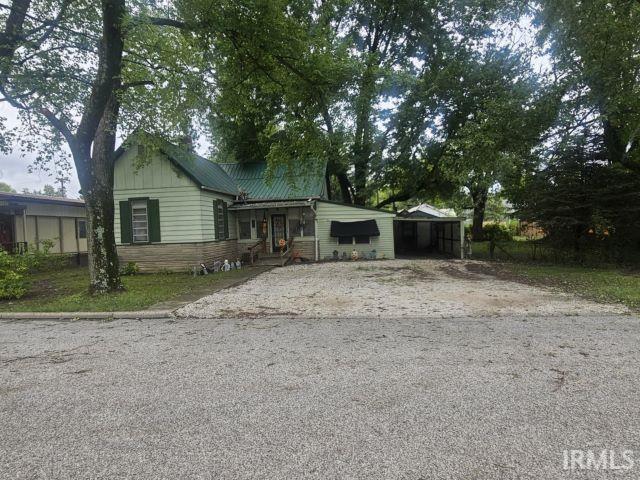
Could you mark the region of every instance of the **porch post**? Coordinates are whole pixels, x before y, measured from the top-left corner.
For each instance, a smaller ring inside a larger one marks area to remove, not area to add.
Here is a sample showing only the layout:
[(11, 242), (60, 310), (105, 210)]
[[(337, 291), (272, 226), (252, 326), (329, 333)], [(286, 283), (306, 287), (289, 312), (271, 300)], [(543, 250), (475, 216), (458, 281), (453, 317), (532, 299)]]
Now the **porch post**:
[(26, 207), (23, 207), (22, 214), (23, 218), (22, 221), (23, 238), (24, 244), (28, 246), (27, 239), (27, 222)]

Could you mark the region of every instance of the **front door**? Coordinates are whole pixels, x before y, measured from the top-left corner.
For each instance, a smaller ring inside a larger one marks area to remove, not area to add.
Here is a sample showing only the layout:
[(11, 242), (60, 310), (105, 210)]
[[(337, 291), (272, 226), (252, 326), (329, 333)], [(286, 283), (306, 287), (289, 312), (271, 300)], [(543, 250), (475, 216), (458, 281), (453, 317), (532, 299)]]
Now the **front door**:
[(282, 239), (287, 240), (286, 229), (286, 216), (283, 214), (272, 214), (271, 217), (272, 233), (271, 231), (272, 243), (272, 252), (279, 252), (280, 250), (279, 241)]

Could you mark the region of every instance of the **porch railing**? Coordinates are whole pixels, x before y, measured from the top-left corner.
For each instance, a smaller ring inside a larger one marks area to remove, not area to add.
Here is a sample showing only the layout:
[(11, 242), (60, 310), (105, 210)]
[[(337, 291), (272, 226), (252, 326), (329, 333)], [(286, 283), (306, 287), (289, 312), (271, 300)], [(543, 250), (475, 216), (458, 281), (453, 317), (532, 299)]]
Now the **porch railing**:
[(256, 243), (249, 246), (248, 248), (250, 256), (250, 261), (253, 266), (254, 262), (254, 261), (258, 259), (259, 254), (259, 250), (263, 250), (260, 248), (266, 241), (265, 239), (261, 239), (256, 242)]
[(291, 259), (293, 252), (293, 247), (294, 241), (292, 236), (288, 241), (284, 249), (283, 250), (280, 255), (281, 262), (281, 266), (285, 266), (286, 263)]
[(5, 243), (0, 244), (0, 247), (5, 251), (11, 254), (21, 255), (27, 253), (28, 247), (28, 242), (11, 242)]

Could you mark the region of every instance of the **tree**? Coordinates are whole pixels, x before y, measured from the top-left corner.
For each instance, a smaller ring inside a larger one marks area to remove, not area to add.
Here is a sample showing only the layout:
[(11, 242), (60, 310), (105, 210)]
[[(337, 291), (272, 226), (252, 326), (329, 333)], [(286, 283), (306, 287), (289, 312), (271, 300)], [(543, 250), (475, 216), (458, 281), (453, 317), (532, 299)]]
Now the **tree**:
[(16, 193), (16, 190), (10, 185), (4, 182), (0, 182), (0, 192), (11, 193)]
[[(23, 148), (33, 149), (38, 147), (32, 139), (37, 130), (39, 139), (47, 139), (51, 145), (41, 150), (38, 161), (45, 161), (58, 151), (63, 142), (67, 144), (75, 164), (87, 210), (90, 288), (93, 293), (122, 289), (113, 230), (113, 162), (121, 99), (127, 89), (142, 87), (152, 82), (135, 78), (129, 83), (125, 76), (134, 72), (149, 71), (148, 65), (138, 59), (135, 41), (125, 53), (125, 39), (136, 39), (135, 30), (150, 25), (183, 26), (173, 19), (152, 16), (148, 2), (132, 2), (127, 6), (124, 0), (102, 0), (98, 3), (85, 0), (14, 0), (9, 8), (3, 7), (4, 30), (0, 52), (0, 92), (2, 98), (20, 111), (27, 129), (23, 136)], [(125, 62), (136, 63), (140, 68), (124, 69)]]
[(563, 103), (564, 108), (561, 129), (566, 136), (575, 133), (591, 137), (590, 141), (600, 143), (608, 161), (619, 164), (635, 172), (640, 172), (640, 82), (637, 75), (640, 70), (640, 2), (595, 0), (588, 2), (543, 0), (536, 3), (536, 20), (541, 27), (540, 42), (548, 42), (555, 75), (565, 84), (568, 92)]
[(575, 260), (584, 261), (589, 250), (600, 260), (629, 262), (637, 259), (637, 253), (640, 246), (640, 177), (628, 174), (627, 169), (618, 164), (609, 165), (601, 160), (601, 150), (592, 146), (589, 137), (576, 136), (571, 143), (566, 145), (551, 162), (528, 174), (514, 199), (520, 218), (537, 223), (547, 232), (546, 240), (559, 252), (570, 252)]
[(525, 161), (555, 118), (555, 96), (547, 94), (519, 57), (502, 49), (488, 51), (483, 55), (467, 64), (463, 81), (451, 91), (451, 107), (448, 114), (447, 124), (454, 124), (453, 132), (446, 139), (443, 155), (443, 174), (457, 184), (463, 186), (470, 196), (473, 213), (472, 235), (475, 240), (483, 240), (483, 226), (486, 205), (490, 190), (500, 182), (504, 184), (521, 170)]
[(350, 2), (331, 0), (323, 2), (255, 1), (236, 2), (214, 11), (206, 0), (190, 0), (187, 15), (207, 25), (224, 16), (226, 23), (221, 35), (211, 38), (206, 27), (200, 32), (204, 44), (212, 50), (221, 80), (216, 87), (220, 94), (213, 107), (215, 123), (221, 136), (217, 142), (224, 154), (243, 161), (243, 146), (255, 144), (270, 162), (291, 164), (309, 158), (323, 159), (340, 189), (342, 200), (362, 204), (369, 201), (376, 175), (387, 160), (391, 139), (400, 133), (393, 120), (401, 110), (384, 103), (411, 102), (408, 94), (415, 83), (432, 81), (450, 59), (445, 52), (457, 48), (462, 49), (486, 36), (498, 2), (455, 2), (404, 0), (379, 0), (372, 2)]

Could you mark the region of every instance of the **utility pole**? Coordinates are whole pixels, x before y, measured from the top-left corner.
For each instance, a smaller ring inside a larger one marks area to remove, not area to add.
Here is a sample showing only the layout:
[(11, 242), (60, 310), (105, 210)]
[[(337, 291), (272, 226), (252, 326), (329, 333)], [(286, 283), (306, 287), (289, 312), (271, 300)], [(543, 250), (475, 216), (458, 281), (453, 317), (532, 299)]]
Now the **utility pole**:
[(57, 177), (56, 180), (60, 185), (59, 190), (59, 195), (62, 197), (66, 197), (66, 188), (65, 184), (67, 183), (69, 179), (60, 172), (59, 172)]

